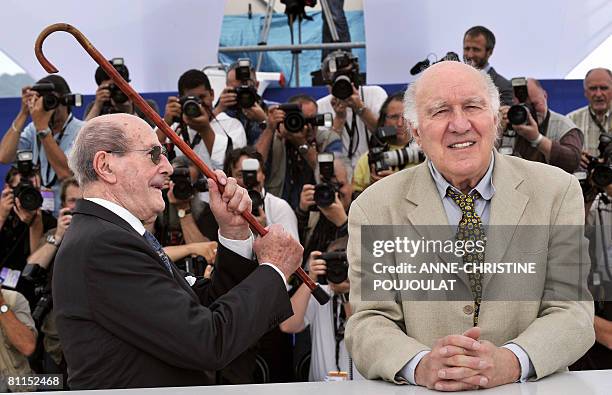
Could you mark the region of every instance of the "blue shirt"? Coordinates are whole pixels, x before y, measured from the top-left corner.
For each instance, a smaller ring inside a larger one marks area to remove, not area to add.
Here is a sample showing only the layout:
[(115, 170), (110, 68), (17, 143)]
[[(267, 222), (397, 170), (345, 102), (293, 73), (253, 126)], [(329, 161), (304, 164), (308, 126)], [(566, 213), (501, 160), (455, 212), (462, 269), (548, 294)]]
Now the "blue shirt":
[[(30, 122), (21, 133), (18, 146), (18, 150), (32, 150), (33, 164), (40, 164), (40, 171), (42, 186), (50, 188), (54, 194), (54, 215), (57, 216), (61, 207), (61, 197), (60, 199), (61, 184), (58, 180), (54, 170), (48, 161), (42, 142), (37, 141), (37, 136), (36, 129), (32, 121)], [(57, 141), (58, 145), (67, 157), (71, 151), (74, 141), (84, 122), (76, 118), (71, 113), (63, 126), (63, 131), (57, 134), (53, 134), (53, 138)]]
[[(492, 155), (488, 170), (480, 181), (469, 193), (470, 196), (477, 192), (481, 195), (482, 199), (475, 200), (475, 209), (484, 226), (488, 224), (490, 215), (490, 201), (495, 193), (495, 189), (492, 182), (492, 175), (494, 164), (494, 155)], [(448, 187), (460, 193), (463, 193), (450, 184), (435, 167), (431, 161), (428, 161), (429, 169), (434, 180), (448, 218), (449, 224), (457, 227), (462, 217), (462, 212), (460, 208), (451, 197), (447, 196), (446, 192)]]

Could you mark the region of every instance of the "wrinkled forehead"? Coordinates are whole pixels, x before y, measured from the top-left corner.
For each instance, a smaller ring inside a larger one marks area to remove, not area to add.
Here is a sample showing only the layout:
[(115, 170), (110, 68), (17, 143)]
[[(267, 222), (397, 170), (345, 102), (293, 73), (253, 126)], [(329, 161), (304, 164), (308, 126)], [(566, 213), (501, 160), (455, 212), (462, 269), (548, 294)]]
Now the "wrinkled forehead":
[(417, 107), (424, 110), (434, 107), (456, 104), (464, 104), (472, 102), (482, 104), (486, 106), (490, 106), (488, 94), (484, 81), (480, 78), (468, 75), (464, 76), (443, 76), (439, 78), (426, 79), (420, 83), (417, 87), (416, 95)]
[(129, 119), (120, 121), (121, 128), (132, 146), (149, 147), (156, 145), (159, 145), (157, 137), (152, 128), (142, 119)]

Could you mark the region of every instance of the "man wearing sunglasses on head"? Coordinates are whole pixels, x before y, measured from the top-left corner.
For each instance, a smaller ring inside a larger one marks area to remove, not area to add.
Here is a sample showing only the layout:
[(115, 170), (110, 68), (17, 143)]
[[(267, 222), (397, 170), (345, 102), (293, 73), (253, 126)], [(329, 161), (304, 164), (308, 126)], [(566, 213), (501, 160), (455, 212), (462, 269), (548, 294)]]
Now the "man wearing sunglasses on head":
[[(53, 282), (53, 297), (58, 329), (70, 374), (69, 383), (71, 389), (154, 387), (200, 385), (212, 383), (210, 372), (221, 369), (252, 345), (264, 334), (293, 314), (286, 290), (286, 279), (301, 263), (303, 249), (282, 227), (273, 225), (266, 236), (255, 240), (241, 213), (251, 210), (251, 202), (246, 191), (218, 169), (216, 174), (223, 191), (209, 179), (210, 204), (219, 226), (219, 244), (214, 273), (210, 280), (186, 279), (165, 254), (155, 237), (146, 232), (142, 224), (165, 209), (161, 189), (166, 178), (173, 170), (155, 134), (145, 121), (128, 114), (113, 114), (97, 117), (88, 122), (76, 139), (70, 165), (83, 190), (84, 199), (77, 202), (72, 221), (57, 254)], [(261, 264), (252, 261), (253, 251)]]

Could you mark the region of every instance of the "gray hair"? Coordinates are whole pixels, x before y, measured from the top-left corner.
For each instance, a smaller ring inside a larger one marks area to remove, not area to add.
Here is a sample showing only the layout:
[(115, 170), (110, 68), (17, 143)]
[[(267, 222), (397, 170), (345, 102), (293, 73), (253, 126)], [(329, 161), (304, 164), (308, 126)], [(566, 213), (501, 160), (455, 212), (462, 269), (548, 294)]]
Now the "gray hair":
[(98, 178), (93, 165), (94, 155), (100, 151), (125, 151), (129, 150), (130, 140), (122, 129), (119, 122), (107, 119), (103, 116), (92, 119), (85, 124), (76, 137), (68, 162), (70, 168), (74, 174), (80, 186), (83, 187), (92, 182), (96, 181)]
[[(416, 92), (419, 84), (422, 77), (419, 77), (418, 79), (409, 85), (404, 96), (404, 116), (414, 129), (418, 128), (418, 115), (416, 101)], [(494, 115), (498, 114), (500, 107), (500, 96), (498, 88), (496, 87), (491, 78), (485, 71), (479, 70), (480, 75), (486, 88), (489, 99), (491, 110)]]
[(590, 69), (586, 74), (583, 80), (583, 88), (586, 89), (587, 89), (586, 83), (587, 79), (592, 72), (597, 71), (602, 71), (606, 72), (612, 82), (612, 72), (610, 69), (604, 68), (593, 68), (595, 69)]

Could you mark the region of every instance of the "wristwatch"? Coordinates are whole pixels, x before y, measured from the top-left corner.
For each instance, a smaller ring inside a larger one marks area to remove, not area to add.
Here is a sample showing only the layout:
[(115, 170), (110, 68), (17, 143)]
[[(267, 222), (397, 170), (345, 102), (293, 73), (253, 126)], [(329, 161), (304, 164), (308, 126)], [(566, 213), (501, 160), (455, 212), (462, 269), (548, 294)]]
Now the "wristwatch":
[(52, 131), (51, 130), (48, 126), (46, 129), (37, 132), (38, 137), (42, 138), (40, 139), (44, 138), (50, 134), (51, 134)]
[(539, 133), (537, 138), (529, 141), (532, 147), (536, 148), (541, 142), (542, 141), (544, 137), (543, 135)]
[(51, 234), (47, 236), (46, 241), (48, 243), (55, 246), (55, 247), (59, 247), (60, 243), (56, 239), (54, 235)]
[(8, 312), (9, 310), (9, 306), (6, 304), (4, 304), (0, 306), (0, 314), (4, 314)]
[(360, 116), (365, 112), (366, 108), (366, 106), (364, 105), (360, 107), (361, 108), (356, 109), (356, 114)]
[(310, 145), (306, 143), (302, 144), (303, 145), (298, 146), (298, 152), (303, 155), (305, 155), (308, 151), (310, 147)]
[(177, 212), (177, 214), (179, 218), (183, 218), (187, 215), (191, 214), (191, 209), (178, 209)]

